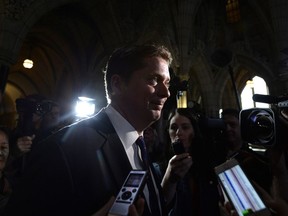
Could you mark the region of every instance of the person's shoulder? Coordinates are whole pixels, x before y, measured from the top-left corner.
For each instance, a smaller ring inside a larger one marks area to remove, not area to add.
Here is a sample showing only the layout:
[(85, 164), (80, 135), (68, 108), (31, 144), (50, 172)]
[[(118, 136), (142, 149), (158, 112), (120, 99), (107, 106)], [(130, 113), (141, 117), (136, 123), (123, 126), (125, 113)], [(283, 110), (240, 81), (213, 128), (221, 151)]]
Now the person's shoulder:
[(66, 126), (60, 129), (55, 133), (51, 135), (41, 142), (39, 146), (53, 148), (61, 148), (62, 150), (67, 149), (77, 149), (83, 146), (85, 142), (85, 146), (94, 146), (99, 149), (106, 139), (108, 133), (102, 129), (105, 125), (105, 121), (99, 121), (102, 117), (97, 115), (74, 123)]
[(105, 123), (111, 122), (110, 121), (106, 113), (102, 111), (92, 116), (76, 120), (73, 122), (67, 125), (66, 125), (59, 129), (57, 131), (55, 134), (56, 136), (65, 133), (70, 130), (77, 130), (80, 128), (90, 127), (94, 127), (97, 128), (97, 127), (105, 125)]

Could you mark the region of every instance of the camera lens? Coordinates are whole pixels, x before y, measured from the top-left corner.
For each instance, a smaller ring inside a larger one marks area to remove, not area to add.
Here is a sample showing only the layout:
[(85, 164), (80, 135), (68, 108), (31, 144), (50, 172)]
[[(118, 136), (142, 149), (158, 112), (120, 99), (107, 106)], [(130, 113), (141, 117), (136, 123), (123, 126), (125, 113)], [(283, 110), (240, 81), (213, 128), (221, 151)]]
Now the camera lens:
[(251, 137), (253, 136), (256, 142), (260, 142), (261, 144), (265, 144), (269, 142), (274, 138), (275, 130), (275, 124), (273, 116), (265, 110), (256, 110), (250, 114), (249, 118), (249, 122), (247, 130), (248, 130)]
[(273, 122), (270, 116), (262, 115), (262, 113), (257, 115), (254, 124), (254, 126), (256, 134), (259, 138), (264, 139), (269, 138), (272, 134), (273, 136)]

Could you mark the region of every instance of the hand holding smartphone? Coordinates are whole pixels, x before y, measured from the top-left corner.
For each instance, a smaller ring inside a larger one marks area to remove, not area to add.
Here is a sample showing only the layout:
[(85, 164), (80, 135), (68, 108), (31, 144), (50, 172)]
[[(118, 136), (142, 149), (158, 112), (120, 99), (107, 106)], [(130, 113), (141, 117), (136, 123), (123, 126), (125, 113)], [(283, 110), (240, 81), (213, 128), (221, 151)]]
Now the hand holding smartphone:
[(239, 216), (246, 215), (267, 216), (271, 216), (271, 212), (269, 210), (265, 205), (240, 166), (236, 159), (230, 159), (224, 163), (214, 168), (218, 178), (221, 186), (228, 198), (232, 205), (233, 205)]
[(182, 142), (178, 139), (179, 140), (177, 140), (171, 144), (174, 152), (176, 154), (174, 155), (178, 155), (186, 152), (185, 151), (185, 150)]

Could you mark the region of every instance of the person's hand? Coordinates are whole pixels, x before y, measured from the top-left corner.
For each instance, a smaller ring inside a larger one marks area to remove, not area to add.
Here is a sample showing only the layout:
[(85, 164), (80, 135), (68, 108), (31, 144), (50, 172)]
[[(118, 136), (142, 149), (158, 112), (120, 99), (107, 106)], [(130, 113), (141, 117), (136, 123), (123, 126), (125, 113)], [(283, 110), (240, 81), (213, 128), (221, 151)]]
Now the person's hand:
[(168, 204), (169, 203), (170, 203), (175, 195), (176, 191), (177, 182), (185, 176), (185, 175), (189, 170), (193, 163), (192, 158), (189, 154), (190, 153), (182, 153), (184, 154), (175, 155), (170, 159), (163, 178), (161, 184), (163, 191), (164, 196)]
[(108, 201), (102, 208), (92, 215), (90, 216), (106, 216), (108, 214), (109, 210), (112, 206), (115, 200), (115, 198), (113, 195)]
[(267, 154), (270, 160), (270, 166), (271, 166), (270, 170), (272, 171), (273, 177), (273, 182), (271, 190), (272, 190), (274, 196), (272, 197), (278, 197), (284, 200), (288, 203), (288, 169), (286, 161), (287, 161), (286, 154), (288, 153), (275, 148), (270, 148), (272, 149), (267, 150)]
[(35, 135), (31, 135), (33, 136), (24, 136), (17, 139), (17, 146), (19, 150), (23, 153), (26, 153), (30, 151), (31, 150), (32, 142), (35, 137)]
[(220, 202), (219, 204), (219, 208), (221, 212), (221, 215), (224, 216), (239, 216), (236, 211), (234, 207), (233, 207), (229, 201), (225, 201), (225, 203), (224, 204)]
[(278, 176), (288, 175), (288, 171), (286, 166), (285, 153), (284, 151), (275, 148), (271, 148), (266, 151), (266, 154), (270, 161), (270, 165), (273, 172), (273, 175)]
[[(141, 216), (143, 214), (144, 210), (145, 202), (144, 198), (140, 197), (136, 202), (136, 203), (129, 206), (129, 216)], [(102, 208), (92, 215), (90, 216), (107, 216), (109, 211), (113, 204), (115, 200), (115, 198), (113, 195), (108, 201)]]
[(175, 183), (179, 180), (183, 178), (186, 174), (192, 165), (193, 164), (192, 157), (187, 153), (182, 153), (184, 154), (174, 155), (169, 161), (168, 166), (166, 170), (166, 177), (170, 182)]
[(129, 216), (141, 216), (143, 214), (145, 205), (145, 199), (141, 197), (136, 201), (135, 205), (130, 205), (129, 208)]
[(276, 215), (279, 216), (287, 216), (288, 208), (288, 203), (284, 200), (277, 196), (277, 194), (273, 197), (260, 186), (257, 183), (253, 182), (255, 186), (261, 195), (262, 198), (264, 202), (267, 206), (268, 207), (274, 212), (276, 212)]

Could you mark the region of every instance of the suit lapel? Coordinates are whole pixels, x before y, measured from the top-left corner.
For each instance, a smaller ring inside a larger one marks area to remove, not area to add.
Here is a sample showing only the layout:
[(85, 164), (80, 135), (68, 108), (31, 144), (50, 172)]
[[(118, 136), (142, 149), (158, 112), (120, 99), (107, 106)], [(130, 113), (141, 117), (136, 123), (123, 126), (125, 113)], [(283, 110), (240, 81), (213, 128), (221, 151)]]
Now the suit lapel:
[(153, 164), (150, 164), (150, 168), (155, 180), (156, 185), (159, 192), (159, 196), (161, 204), (162, 214), (163, 215), (167, 215), (168, 209), (167, 211), (166, 204), (165, 200), (163, 196), (161, 184), (161, 179), (159, 177), (159, 172), (158, 174)]
[(109, 168), (110, 168), (111, 174), (115, 180), (116, 185), (120, 190), (120, 188), (124, 182), (128, 174), (132, 168), (122, 143), (115, 130), (109, 118), (106, 113), (102, 111), (102, 112), (98, 114), (97, 121), (102, 122), (100, 123), (94, 124), (94, 128), (100, 132), (106, 139), (106, 140), (103, 145), (102, 150), (103, 156), (104, 156)]
[(110, 134), (105, 145), (103, 147), (104, 154), (105, 154), (110, 167), (112, 171), (113, 170), (112, 174), (116, 180), (117, 187), (120, 189), (120, 188), (124, 182), (128, 174), (132, 168), (124, 148), (117, 134), (115, 132), (114, 134)]
[[(110, 169), (110, 174), (113, 178), (118, 189), (119, 190), (123, 184), (128, 174), (132, 168), (124, 148), (122, 143), (115, 130), (109, 118), (105, 112), (100, 112), (96, 120), (101, 122), (101, 124), (98, 123), (93, 126), (105, 139), (102, 148), (102, 153), (108, 166)], [(166, 209), (164, 199), (161, 191), (162, 189), (160, 184), (160, 180), (153, 166), (150, 166), (156, 181), (156, 184), (158, 188), (160, 196), (162, 212), (162, 215), (165, 215)], [(144, 215), (150, 215), (149, 209), (146, 205)]]

